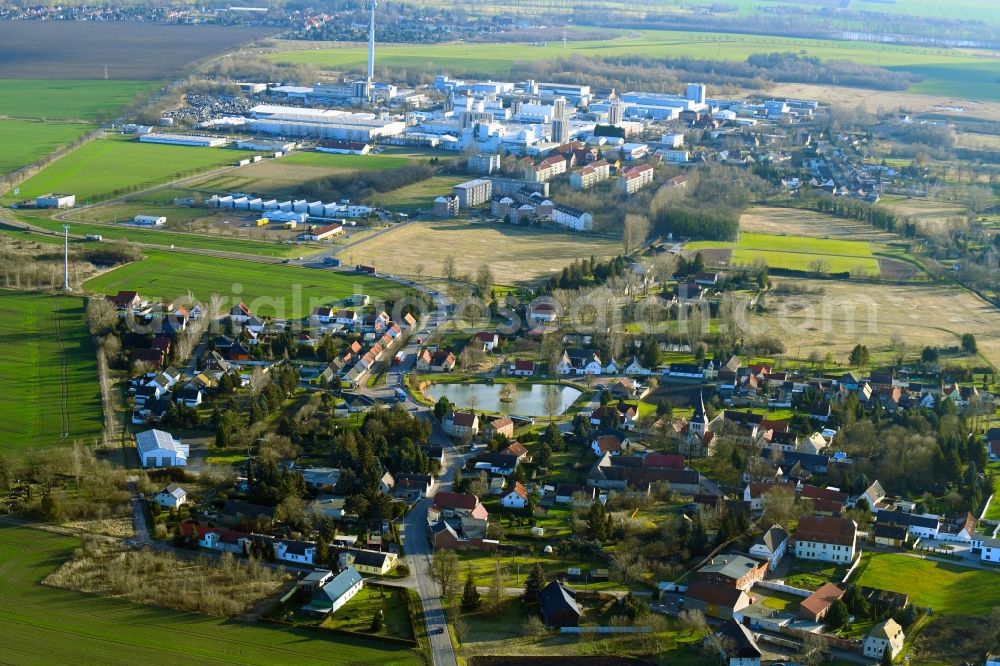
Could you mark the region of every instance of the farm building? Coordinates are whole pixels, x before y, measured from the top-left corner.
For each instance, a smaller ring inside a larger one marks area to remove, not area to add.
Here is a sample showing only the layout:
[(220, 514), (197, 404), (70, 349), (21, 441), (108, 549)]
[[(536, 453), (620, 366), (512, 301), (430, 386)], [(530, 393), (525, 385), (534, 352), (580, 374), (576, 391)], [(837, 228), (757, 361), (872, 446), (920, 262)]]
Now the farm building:
[(76, 200), (76, 196), (71, 194), (58, 194), (50, 193), (36, 198), (36, 207), (41, 208), (55, 208), (62, 209), (74, 207)]
[(221, 137), (198, 135), (169, 134), (161, 133), (150, 133), (139, 137), (139, 142), (201, 147), (217, 147), (229, 144), (229, 139)]
[(133, 224), (137, 226), (163, 226), (166, 222), (166, 216), (140, 215), (136, 215), (133, 220)]
[(321, 227), (314, 226), (299, 237), (303, 240), (312, 241), (319, 241), (327, 239), (343, 233), (343, 226), (335, 223)]
[(153, 429), (136, 434), (137, 449), (141, 465), (145, 467), (168, 467), (185, 466), (189, 452), (189, 446), (183, 444), (169, 433), (159, 430)]

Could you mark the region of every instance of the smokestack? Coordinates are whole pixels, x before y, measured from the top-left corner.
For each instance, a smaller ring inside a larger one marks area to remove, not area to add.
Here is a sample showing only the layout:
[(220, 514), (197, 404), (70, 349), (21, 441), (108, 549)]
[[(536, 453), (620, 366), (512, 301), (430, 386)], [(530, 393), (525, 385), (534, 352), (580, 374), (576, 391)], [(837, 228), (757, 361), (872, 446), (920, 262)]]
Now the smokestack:
[(368, 51), (368, 60), (367, 79), (369, 83), (372, 83), (374, 79), (374, 62), (375, 40), (375, 12), (377, 4), (377, 0), (372, 0), (371, 7), (370, 29)]

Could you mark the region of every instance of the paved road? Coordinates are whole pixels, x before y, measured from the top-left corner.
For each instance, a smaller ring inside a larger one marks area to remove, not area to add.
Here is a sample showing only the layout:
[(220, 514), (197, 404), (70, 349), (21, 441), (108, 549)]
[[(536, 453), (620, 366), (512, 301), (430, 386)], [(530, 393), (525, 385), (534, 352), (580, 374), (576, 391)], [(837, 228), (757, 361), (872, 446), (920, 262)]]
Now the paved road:
[(146, 514), (143, 508), (143, 500), (139, 497), (134, 479), (130, 478), (127, 485), (131, 498), (133, 518), (133, 524), (135, 535), (132, 540), (136, 546), (153, 546), (153, 541), (150, 536)]
[[(404, 519), (404, 545), (409, 562), (409, 566), (422, 602), (430, 642), (432, 659), (435, 666), (453, 666), (457, 663), (441, 601), (439, 587), (430, 576), (432, 551), (427, 520), (427, 513), (432, 501), (426, 498), (417, 502)], [(435, 491), (451, 490), (455, 470), (463, 466), (468, 454), (462, 455), (436, 425), (431, 437), (431, 443), (442, 446), (444, 450), (444, 461)]]

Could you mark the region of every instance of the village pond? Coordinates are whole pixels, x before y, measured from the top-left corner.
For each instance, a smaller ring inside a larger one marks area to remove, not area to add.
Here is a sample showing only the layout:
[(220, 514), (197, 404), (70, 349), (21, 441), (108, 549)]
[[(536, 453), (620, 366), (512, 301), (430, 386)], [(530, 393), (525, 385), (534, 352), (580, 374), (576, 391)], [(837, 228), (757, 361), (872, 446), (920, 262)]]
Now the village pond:
[(554, 415), (561, 415), (580, 397), (581, 391), (573, 387), (554, 384), (478, 383), (459, 384), (455, 383), (438, 383), (425, 388), (424, 393), (436, 401), (443, 397), (462, 408), (529, 416), (548, 416), (551, 408), (555, 407)]

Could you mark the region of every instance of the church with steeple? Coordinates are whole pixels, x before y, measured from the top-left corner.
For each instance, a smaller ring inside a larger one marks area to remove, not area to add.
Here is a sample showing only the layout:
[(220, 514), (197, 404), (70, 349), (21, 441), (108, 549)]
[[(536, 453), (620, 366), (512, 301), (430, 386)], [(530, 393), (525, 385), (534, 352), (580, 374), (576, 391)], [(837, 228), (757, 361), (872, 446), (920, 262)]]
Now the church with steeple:
[(724, 420), (724, 412), (720, 411), (714, 418), (710, 419), (705, 407), (703, 393), (699, 390), (698, 399), (695, 405), (695, 411), (688, 423), (679, 443), (679, 452), (688, 457), (705, 457), (714, 454), (714, 446), (715, 434), (721, 427)]

